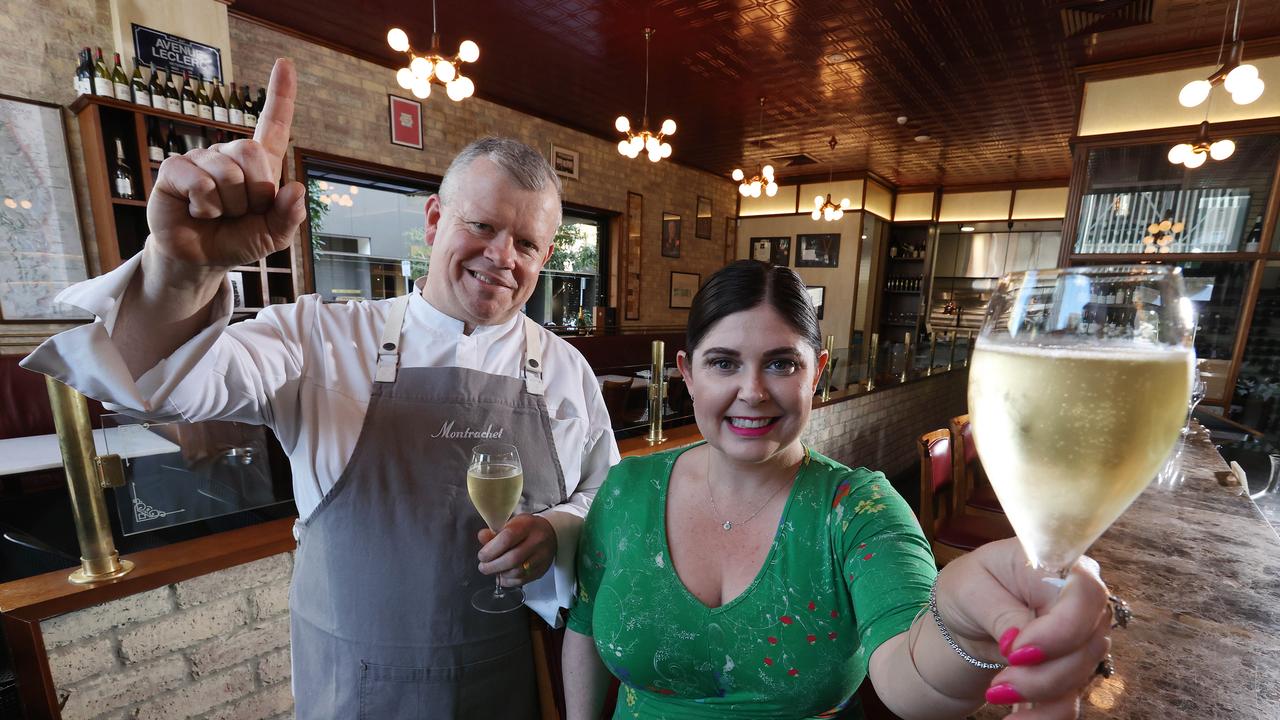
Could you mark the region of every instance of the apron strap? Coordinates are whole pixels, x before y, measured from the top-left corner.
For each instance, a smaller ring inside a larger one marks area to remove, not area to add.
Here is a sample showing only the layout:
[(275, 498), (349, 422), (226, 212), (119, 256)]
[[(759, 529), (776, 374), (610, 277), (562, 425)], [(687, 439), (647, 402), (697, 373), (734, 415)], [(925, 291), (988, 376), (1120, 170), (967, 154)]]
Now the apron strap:
[(403, 321), (411, 298), (411, 293), (396, 298), (392, 303), (391, 309), (383, 329), (379, 344), (376, 370), (374, 380), (378, 383), (393, 383), (396, 379), (400, 354), (400, 340)]
[(525, 352), (523, 366), (526, 390), (532, 395), (540, 396), (544, 394), (542, 344), (541, 329), (535, 321), (524, 315), (525, 337)]

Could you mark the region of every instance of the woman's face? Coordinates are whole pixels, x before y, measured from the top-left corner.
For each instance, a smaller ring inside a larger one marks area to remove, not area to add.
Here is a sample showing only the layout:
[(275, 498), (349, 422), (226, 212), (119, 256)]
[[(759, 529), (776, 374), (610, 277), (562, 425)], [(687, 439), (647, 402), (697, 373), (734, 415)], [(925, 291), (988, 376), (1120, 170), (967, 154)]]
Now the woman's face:
[(677, 361), (694, 401), (695, 418), (700, 431), (710, 445), (738, 462), (764, 462), (798, 441), (808, 419), (815, 387), (827, 360), (826, 351), (815, 357), (814, 348), (767, 303), (752, 308), (723, 317), (710, 328), (690, 355), (680, 352)]

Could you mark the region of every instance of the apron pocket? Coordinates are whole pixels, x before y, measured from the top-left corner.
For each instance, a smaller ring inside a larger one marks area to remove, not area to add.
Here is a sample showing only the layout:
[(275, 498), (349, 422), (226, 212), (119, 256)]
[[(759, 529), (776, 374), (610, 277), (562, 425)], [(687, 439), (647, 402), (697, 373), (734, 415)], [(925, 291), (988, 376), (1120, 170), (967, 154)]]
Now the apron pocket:
[(459, 680), (462, 674), (458, 668), (417, 668), (380, 665), (362, 661), (359, 697), (359, 720), (423, 720), (429, 718), (455, 718)]

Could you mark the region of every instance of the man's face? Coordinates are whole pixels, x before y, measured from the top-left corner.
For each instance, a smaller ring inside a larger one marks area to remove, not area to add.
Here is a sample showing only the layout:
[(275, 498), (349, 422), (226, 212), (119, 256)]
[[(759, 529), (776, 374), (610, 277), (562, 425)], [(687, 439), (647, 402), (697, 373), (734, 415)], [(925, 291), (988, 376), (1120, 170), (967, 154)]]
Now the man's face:
[(555, 190), (530, 191), (520, 188), (506, 172), (486, 158), (478, 158), (462, 171), (449, 205), (444, 205), (436, 195), (429, 198), (426, 207), (426, 242), (433, 248), (423, 296), (439, 310), (464, 323), (469, 333), (475, 326), (501, 324), (514, 316), (531, 296), (543, 264), (551, 255), (560, 207)]

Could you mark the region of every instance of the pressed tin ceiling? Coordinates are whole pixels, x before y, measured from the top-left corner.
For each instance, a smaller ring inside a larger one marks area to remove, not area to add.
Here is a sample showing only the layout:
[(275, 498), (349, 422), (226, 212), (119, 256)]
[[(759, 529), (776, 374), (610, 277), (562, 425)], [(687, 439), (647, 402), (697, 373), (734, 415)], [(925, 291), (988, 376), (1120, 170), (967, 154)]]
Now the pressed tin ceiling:
[[(778, 176), (870, 170), (899, 185), (957, 185), (1067, 178), (1070, 172), (1069, 141), (1078, 97), (1074, 69), (1077, 63), (1107, 62), (1218, 44), (1229, 0), (689, 0), (437, 0), (442, 48), (456, 48), (461, 39), (475, 39), (481, 49), (480, 61), (468, 67), (480, 97), (614, 141), (613, 119), (622, 113), (637, 121), (642, 109), (644, 57), (643, 27), (654, 26), (649, 113), (655, 125), (667, 116), (677, 121), (672, 160), (728, 177), (734, 167), (752, 167), (775, 158), (807, 155), (819, 162), (793, 166), (777, 160)], [(295, 30), (394, 68), (404, 57), (388, 48), (384, 35), (392, 25), (406, 29), (416, 49), (426, 50), (431, 36), (431, 4), (370, 0), (234, 0), (231, 11)], [(1280, 2), (1256, 0), (1245, 5), (1245, 38), (1280, 34)], [(760, 96), (766, 97), (763, 135), (758, 118)], [(833, 153), (825, 143), (834, 134), (840, 142)], [(450, 102), (435, 95), (426, 102)]]

